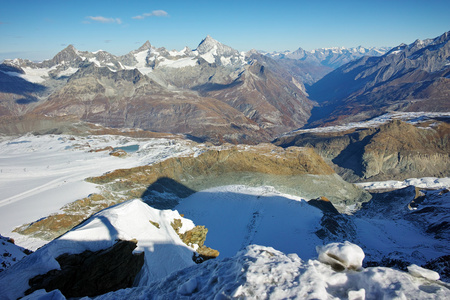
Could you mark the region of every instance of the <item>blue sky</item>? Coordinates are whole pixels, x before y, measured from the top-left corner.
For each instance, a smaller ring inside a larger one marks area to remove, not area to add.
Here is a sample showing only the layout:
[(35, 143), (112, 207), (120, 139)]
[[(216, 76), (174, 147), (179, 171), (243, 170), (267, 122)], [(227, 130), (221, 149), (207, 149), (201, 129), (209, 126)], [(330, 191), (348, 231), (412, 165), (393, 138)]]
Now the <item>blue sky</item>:
[(295, 50), (301, 47), (307, 50), (323, 47), (341, 46), (348, 47), (396, 46), (401, 43), (411, 43), (416, 39), (432, 38), (450, 30), (450, 0), (432, 0), (424, 1), (412, 0), (332, 1), (328, 0), (316, 1), (268, 1), (264, 0), (256, 1), (204, 1), (186, 0), (153, 1), (39, 0), (0, 0), (0, 60), (19, 57), (34, 60), (49, 59), (70, 43), (80, 50), (95, 51), (101, 49), (119, 56), (137, 48), (148, 39), (153, 46), (179, 50), (186, 46), (194, 49), (207, 34), (221, 42), (241, 51), (253, 49), (272, 51)]

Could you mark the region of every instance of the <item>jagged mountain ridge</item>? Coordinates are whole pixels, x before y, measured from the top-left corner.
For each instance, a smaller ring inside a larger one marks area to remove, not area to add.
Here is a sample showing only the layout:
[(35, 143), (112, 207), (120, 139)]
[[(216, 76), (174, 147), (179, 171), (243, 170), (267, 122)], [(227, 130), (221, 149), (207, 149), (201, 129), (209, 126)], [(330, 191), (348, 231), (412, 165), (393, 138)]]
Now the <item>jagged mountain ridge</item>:
[(364, 57), (343, 66), (330, 73), (307, 89), (310, 98), (322, 105), (313, 112), (314, 117), (308, 121), (313, 125), (328, 122), (339, 123), (362, 120), (377, 116), (390, 111), (449, 111), (450, 79), (450, 31), (434, 39), (418, 40), (409, 45), (402, 44), (380, 57)]
[(303, 82), (310, 85), (322, 78), (325, 75), (335, 69), (349, 62), (360, 58), (364, 56), (380, 56), (386, 53), (391, 47), (373, 47), (367, 48), (360, 46), (356, 47), (350, 48), (341, 47), (325, 48), (320, 48), (309, 51), (299, 48), (297, 50), (293, 51), (274, 52), (268, 53), (263, 52), (265, 55), (281, 62), (288, 67), (300, 67), (308, 70), (308, 73), (303, 76)]
[[(271, 72), (257, 61), (207, 36), (195, 50), (169, 51), (164, 48), (155, 48), (148, 41), (138, 49), (122, 56), (115, 56), (104, 51), (89, 52), (76, 50), (72, 45), (65, 48), (52, 59), (39, 63), (18, 59), (6, 61), (0, 66), (0, 114), (5, 115), (21, 115), (33, 113), (55, 116), (71, 115), (85, 121), (94, 122), (113, 127), (136, 127), (148, 130), (187, 134), (217, 141), (249, 142), (269, 140), (277, 134), (302, 126), (308, 118), (312, 105), (298, 85), (292, 83), (290, 78), (278, 78), (276, 72)], [(29, 85), (27, 89), (7, 89), (11, 81), (19, 82), (18, 87)]]

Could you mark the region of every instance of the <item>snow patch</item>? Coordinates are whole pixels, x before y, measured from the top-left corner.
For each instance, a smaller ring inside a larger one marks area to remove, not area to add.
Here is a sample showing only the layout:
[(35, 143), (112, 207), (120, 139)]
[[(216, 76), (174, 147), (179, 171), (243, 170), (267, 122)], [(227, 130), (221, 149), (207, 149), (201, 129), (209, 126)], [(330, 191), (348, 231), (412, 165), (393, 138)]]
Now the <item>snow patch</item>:
[(414, 264), (411, 265), (407, 267), (409, 273), (414, 276), (416, 277), (423, 278), (430, 280), (434, 280), (435, 281), (440, 279), (440, 277), (438, 273), (434, 271), (423, 268)]
[(171, 60), (165, 59), (161, 61), (160, 60), (159, 66), (163, 67), (176, 68), (191, 67), (196, 66), (196, 65), (198, 61), (197, 59), (189, 57), (185, 58), (183, 58), (175, 60)]
[(343, 270), (348, 269), (357, 270), (362, 268), (362, 263), (364, 259), (365, 255), (362, 249), (357, 245), (351, 243), (347, 241), (343, 243), (332, 243), (322, 247), (318, 246), (316, 248), (318, 255), (318, 260), (323, 263), (328, 264), (332, 266), (339, 266)]
[(428, 119), (442, 117), (450, 117), (450, 112), (391, 112), (383, 115), (372, 119), (367, 121), (356, 122), (352, 122), (345, 125), (341, 125), (321, 127), (314, 128), (308, 129), (300, 129), (289, 132), (282, 135), (283, 136), (289, 136), (298, 134), (309, 133), (317, 133), (340, 132), (355, 129), (366, 128), (370, 128), (377, 127), (381, 125), (385, 124), (393, 120), (400, 120), (404, 121), (408, 123), (415, 124), (422, 122)]
[(413, 178), (407, 179), (403, 181), (395, 181), (395, 180), (375, 182), (370, 182), (354, 183), (358, 186), (367, 190), (390, 189), (399, 189), (404, 188), (410, 186), (415, 186), (421, 188), (439, 189), (442, 188), (450, 188), (450, 177), (443, 178), (429, 177), (425, 177), (423, 178)]

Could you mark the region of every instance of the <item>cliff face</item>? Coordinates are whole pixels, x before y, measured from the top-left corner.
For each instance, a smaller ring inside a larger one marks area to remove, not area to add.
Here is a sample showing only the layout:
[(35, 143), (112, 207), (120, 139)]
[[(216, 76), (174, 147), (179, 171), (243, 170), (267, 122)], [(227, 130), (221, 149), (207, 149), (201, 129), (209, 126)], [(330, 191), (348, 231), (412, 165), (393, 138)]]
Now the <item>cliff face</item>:
[[(435, 123), (433, 127), (420, 127), (397, 120), (379, 127), (331, 133), (308, 133), (278, 139), (275, 143), (284, 147), (293, 145), (300, 146), (311, 146), (327, 160), (333, 164), (336, 171), (347, 179), (353, 181), (402, 180), (413, 177), (444, 177), (450, 175), (450, 145), (449, 140), (450, 124), (444, 121)], [(431, 124), (422, 124), (426, 126)]]

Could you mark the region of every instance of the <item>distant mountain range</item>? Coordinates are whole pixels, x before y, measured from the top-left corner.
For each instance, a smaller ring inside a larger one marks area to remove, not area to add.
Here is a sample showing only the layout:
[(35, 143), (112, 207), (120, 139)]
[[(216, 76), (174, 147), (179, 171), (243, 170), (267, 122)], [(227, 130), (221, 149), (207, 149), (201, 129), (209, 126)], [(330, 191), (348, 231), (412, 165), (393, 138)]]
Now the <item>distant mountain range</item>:
[(366, 56), (342, 66), (322, 78), (307, 89), (310, 99), (317, 101), (321, 105), (312, 112), (313, 116), (309, 121), (313, 124), (319, 125), (325, 122), (344, 123), (350, 121), (358, 121), (377, 116), (390, 111), (450, 111), (450, 31), (434, 39), (418, 40), (409, 45), (403, 44), (393, 48), (381, 57)]
[(335, 69), (349, 62), (365, 56), (379, 56), (383, 55), (389, 51), (392, 47), (373, 47), (367, 48), (361, 46), (349, 48), (342, 47), (320, 48), (309, 51), (299, 48), (294, 51), (272, 52), (269, 53), (261, 52), (268, 56), (275, 59), (290, 59), (319, 64), (330, 68)]
[(338, 48), (320, 49), (308, 52), (300, 48), (294, 52), (262, 53), (256, 51), (240, 52), (207, 36), (194, 51), (186, 47), (178, 52), (152, 46), (148, 41), (139, 48), (125, 55), (116, 56), (101, 50), (95, 52), (81, 51), (70, 45), (51, 59), (38, 63), (22, 59), (7, 60), (0, 64), (0, 117), (16, 117), (39, 116), (72, 118), (116, 128), (139, 128), (152, 131), (188, 134), (196, 139), (216, 142), (251, 143), (269, 141), (283, 133), (302, 127), (308, 122), (312, 127), (328, 122), (343, 120), (362, 120), (393, 110), (425, 111), (448, 110), (449, 78), (449, 32), (440, 37), (416, 42), (408, 46), (403, 44), (387, 52), (387, 48)]
[(69, 45), (52, 59), (39, 63), (18, 59), (6, 61), (0, 65), (0, 116), (17, 116), (27, 114), (37, 114), (51, 116), (73, 116), (81, 120), (97, 123), (112, 127), (134, 127), (155, 131), (182, 133), (217, 141), (250, 142), (257, 140), (269, 140), (276, 135), (305, 124), (310, 115), (313, 104), (305, 95), (303, 84), (291, 78), (284, 78), (267, 68), (258, 61), (207, 36), (195, 50), (169, 51), (164, 48), (155, 48), (148, 41), (138, 49), (120, 57), (101, 51), (94, 52), (80, 51)]

